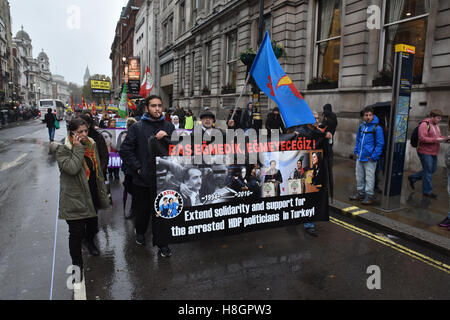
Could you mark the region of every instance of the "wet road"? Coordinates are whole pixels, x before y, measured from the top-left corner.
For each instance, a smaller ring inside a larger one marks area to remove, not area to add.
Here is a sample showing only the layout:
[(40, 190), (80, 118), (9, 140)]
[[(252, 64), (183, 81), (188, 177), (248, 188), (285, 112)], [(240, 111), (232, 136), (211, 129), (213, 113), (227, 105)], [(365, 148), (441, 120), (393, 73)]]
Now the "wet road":
[[(122, 186), (116, 179), (111, 185), (114, 205), (112, 210), (100, 212), (100, 229), (98, 240), (101, 256), (95, 258), (85, 254), (87, 298), (92, 300), (129, 299), (340, 299), (450, 299), (450, 273), (440, 269), (381, 243), (367, 235), (380, 234), (379, 230), (360, 225), (356, 226), (367, 231), (366, 235), (351, 227), (356, 222), (348, 220), (348, 225), (336, 221), (318, 223), (319, 238), (314, 238), (304, 233), (302, 226), (293, 226), (182, 244), (172, 245), (173, 256), (167, 259), (159, 257), (156, 249), (149, 244), (145, 247), (139, 246), (134, 242), (133, 221), (123, 219), (122, 204)], [(0, 299), (49, 299), (52, 278), (53, 250), (55, 235), (55, 217), (57, 209), (58, 171), (54, 156), (48, 154), (48, 132), (37, 120), (21, 127), (0, 130), (0, 288)], [(63, 221), (57, 223), (55, 266), (52, 299), (72, 299), (72, 293), (66, 286), (66, 268), (70, 265), (67, 224)], [(449, 256), (422, 248), (401, 239), (393, 240), (449, 266)], [(367, 281), (372, 274), (367, 272), (368, 266), (379, 266), (381, 289), (368, 290)], [(56, 140), (63, 138), (63, 130), (57, 130)], [(146, 242), (151, 243), (150, 231)]]

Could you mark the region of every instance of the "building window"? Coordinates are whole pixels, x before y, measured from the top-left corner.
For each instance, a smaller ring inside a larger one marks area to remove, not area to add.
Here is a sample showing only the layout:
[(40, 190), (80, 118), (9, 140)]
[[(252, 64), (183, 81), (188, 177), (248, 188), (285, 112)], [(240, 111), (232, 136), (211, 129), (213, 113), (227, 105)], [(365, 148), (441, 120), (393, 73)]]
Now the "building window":
[(316, 77), (325, 77), (333, 81), (338, 81), (339, 77), (340, 52), (341, 34), (341, 0), (318, 0), (316, 20), (316, 39), (315, 48), (316, 66), (315, 73)]
[(227, 37), (227, 59), (226, 64), (227, 62), (226, 69), (226, 85), (232, 88), (236, 88), (237, 65), (237, 32), (235, 31), (228, 34)]
[(193, 52), (191, 56), (191, 95), (195, 94), (194, 93), (194, 89), (195, 73), (195, 52)]
[(173, 60), (167, 62), (162, 65), (161, 66), (161, 75), (164, 76), (173, 73)]
[(172, 44), (173, 40), (173, 16), (169, 18), (168, 29), (168, 43), (171, 44)]
[(164, 22), (162, 28), (163, 29), (162, 32), (162, 38), (163, 38), (162, 40), (163, 48), (167, 45), (168, 41), (168, 26), (167, 22)]
[(430, 7), (430, 0), (390, 0), (385, 2), (385, 14), (383, 32), (382, 36), (384, 40), (384, 45), (380, 47), (383, 49), (383, 61), (379, 70), (391, 74), (394, 70), (395, 44), (404, 44), (411, 45), (416, 47), (416, 53), (414, 61), (413, 80), (414, 83), (421, 83), (424, 61), (428, 15)]
[(181, 2), (180, 5), (180, 34), (183, 34), (185, 32), (186, 28), (185, 24), (186, 22), (186, 17), (185, 12), (186, 14), (185, 7), (185, 2)]
[(193, 5), (192, 12), (192, 26), (194, 26), (196, 24), (198, 8), (198, 0), (192, 0), (192, 7)]
[(185, 57), (182, 57), (180, 61), (180, 95), (184, 95), (185, 83)]
[(210, 41), (205, 47), (205, 68), (206, 72), (205, 73), (205, 81), (204, 86), (208, 87), (208, 89), (211, 89), (212, 81), (212, 44)]

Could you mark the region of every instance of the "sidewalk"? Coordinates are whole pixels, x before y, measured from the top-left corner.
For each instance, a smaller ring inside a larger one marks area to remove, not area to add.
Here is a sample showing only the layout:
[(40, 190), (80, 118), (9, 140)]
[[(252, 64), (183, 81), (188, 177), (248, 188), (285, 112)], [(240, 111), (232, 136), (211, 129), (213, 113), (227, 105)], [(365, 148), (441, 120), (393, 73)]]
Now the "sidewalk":
[(450, 251), (450, 232), (445, 228), (439, 227), (438, 224), (447, 216), (448, 210), (447, 177), (446, 169), (440, 168), (433, 176), (433, 191), (438, 197), (434, 200), (422, 196), (422, 187), (421, 182), (416, 182), (414, 192), (409, 185), (407, 177), (411, 172), (405, 172), (402, 186), (401, 209), (390, 212), (380, 210), (381, 194), (376, 194), (374, 204), (369, 206), (365, 206), (356, 201), (350, 201), (348, 197), (356, 192), (355, 164), (355, 160), (334, 157), (334, 201), (331, 205), (332, 209), (340, 214), (351, 215), (355, 218), (371, 224), (375, 224), (392, 232), (417, 240), (423, 244), (437, 248)]
[(6, 124), (1, 124), (0, 122), (0, 130), (14, 127), (19, 126), (23, 124), (31, 122), (35, 120), (39, 119), (39, 117), (35, 117), (27, 120), (19, 120), (14, 122), (10, 122)]

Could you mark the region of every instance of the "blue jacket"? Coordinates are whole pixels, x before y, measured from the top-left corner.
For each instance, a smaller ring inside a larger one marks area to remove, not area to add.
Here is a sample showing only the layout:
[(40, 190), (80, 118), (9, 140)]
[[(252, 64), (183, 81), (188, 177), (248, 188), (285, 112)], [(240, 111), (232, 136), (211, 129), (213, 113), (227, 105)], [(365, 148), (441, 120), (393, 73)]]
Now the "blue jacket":
[(355, 147), (354, 152), (355, 155), (358, 155), (358, 159), (363, 162), (368, 162), (370, 157), (373, 161), (378, 161), (383, 152), (384, 144), (384, 134), (381, 125), (379, 125), (379, 119), (375, 114), (372, 122), (368, 123), (364, 121), (358, 128)]

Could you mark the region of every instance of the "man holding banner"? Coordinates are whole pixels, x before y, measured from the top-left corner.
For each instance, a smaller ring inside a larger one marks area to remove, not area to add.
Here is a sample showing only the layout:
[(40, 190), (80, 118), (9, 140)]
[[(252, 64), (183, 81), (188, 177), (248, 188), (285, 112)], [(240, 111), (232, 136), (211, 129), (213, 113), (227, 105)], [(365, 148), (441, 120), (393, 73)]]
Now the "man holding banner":
[[(155, 183), (156, 179), (154, 170), (155, 152), (149, 146), (149, 142), (155, 138), (159, 141), (166, 137), (170, 137), (174, 129), (172, 124), (164, 120), (162, 99), (158, 96), (149, 96), (145, 102), (145, 113), (140, 121), (129, 128), (127, 136), (122, 144), (119, 152), (122, 160), (129, 169), (134, 187), (133, 201), (135, 201), (136, 214), (135, 223), (136, 243), (140, 245), (145, 245), (145, 234), (147, 230), (152, 210), (152, 203), (156, 196)], [(158, 246), (161, 256), (168, 258), (171, 254), (170, 248), (164, 243), (156, 243), (154, 238), (153, 244)]]

